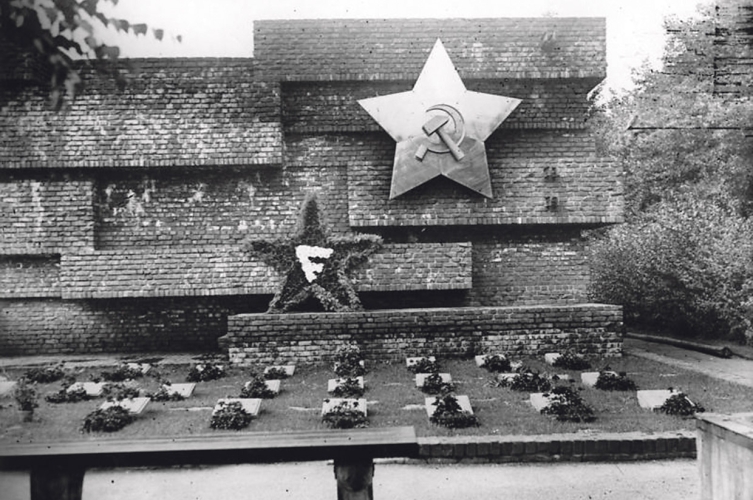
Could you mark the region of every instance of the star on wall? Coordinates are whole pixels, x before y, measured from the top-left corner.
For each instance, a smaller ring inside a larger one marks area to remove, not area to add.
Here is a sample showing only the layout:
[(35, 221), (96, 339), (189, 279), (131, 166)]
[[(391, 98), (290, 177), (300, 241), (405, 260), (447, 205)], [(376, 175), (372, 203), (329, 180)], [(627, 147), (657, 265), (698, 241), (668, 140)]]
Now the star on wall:
[(438, 176), (444, 176), (487, 197), (493, 197), (484, 142), (520, 103), (521, 99), (476, 92), (467, 90), (443, 45), (438, 38), (412, 90), (394, 94), (359, 100), (359, 104), (384, 128), (397, 143), (394, 161), (390, 200)]
[(316, 195), (312, 193), (307, 196), (303, 203), (297, 229), (293, 236), (272, 241), (253, 240), (246, 243), (245, 247), (248, 252), (259, 255), (266, 262), (285, 276), (281, 285), (269, 305), (268, 313), (283, 313), (293, 310), (311, 298), (317, 299), (325, 311), (339, 312), (361, 310), (362, 306), (358, 295), (348, 277), (349, 272), (363, 262), (380, 247), (381, 239), (378, 235), (362, 234), (335, 237), (328, 235), (321, 218)]

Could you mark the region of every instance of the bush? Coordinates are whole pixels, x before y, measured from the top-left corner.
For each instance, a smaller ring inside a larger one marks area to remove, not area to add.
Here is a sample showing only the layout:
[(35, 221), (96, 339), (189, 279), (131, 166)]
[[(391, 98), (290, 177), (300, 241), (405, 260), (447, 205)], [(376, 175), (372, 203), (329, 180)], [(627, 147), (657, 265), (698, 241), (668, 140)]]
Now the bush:
[(753, 218), (745, 219), (717, 203), (704, 200), (688, 199), (663, 203), (640, 215), (630, 222), (613, 228), (591, 243), (591, 300), (623, 305), (626, 322), (664, 328), (677, 335), (688, 337), (705, 335), (718, 338), (725, 337), (753, 343)]
[(13, 394), (19, 409), (23, 411), (32, 411), (39, 406), (38, 401), (38, 393), (34, 385), (30, 384), (25, 378), (20, 378), (17, 383), (14, 389)]
[(84, 432), (114, 432), (119, 430), (134, 421), (135, 417), (130, 414), (128, 410), (116, 405), (103, 409), (98, 409), (87, 415), (84, 420), (82, 430)]
[(351, 403), (347, 401), (343, 401), (328, 412), (322, 416), (322, 422), (329, 427), (339, 429), (363, 428), (368, 426), (368, 420), (365, 414), (358, 409), (358, 401)]
[(480, 425), (476, 416), (473, 414), (463, 410), (458, 403), (457, 397), (452, 394), (447, 394), (443, 396), (438, 396), (432, 404), (437, 407), (430, 419), (431, 423), (452, 429), (459, 428), (476, 427)]
[(121, 401), (125, 399), (132, 399), (140, 396), (140, 390), (136, 387), (128, 386), (124, 384), (117, 383), (115, 384), (105, 384), (102, 389), (102, 396), (106, 398), (109, 401)]
[(210, 424), (210, 427), (214, 429), (239, 430), (248, 426), (254, 417), (244, 409), (241, 403), (235, 401), (233, 402), (221, 402), (219, 408), (213, 413)]
[(78, 387), (74, 390), (68, 391), (66, 387), (62, 387), (58, 392), (45, 395), (45, 401), (56, 404), (65, 403), (75, 403), (88, 400), (91, 398), (83, 387)]
[(482, 367), (491, 372), (499, 373), (500, 372), (510, 372), (511, 368), (511, 363), (506, 357), (494, 354), (485, 357)]
[(244, 385), (239, 396), (241, 398), (257, 398), (270, 399), (276, 396), (275, 392), (270, 389), (265, 382), (264, 378), (256, 373), (252, 373), (251, 378), (248, 383)]
[(157, 402), (178, 401), (182, 401), (186, 399), (183, 395), (177, 392), (168, 390), (170, 383), (164, 383), (157, 392), (147, 394), (152, 400)]
[(578, 393), (570, 387), (560, 386), (553, 389), (550, 394), (550, 404), (541, 410), (541, 414), (548, 414), (555, 415), (558, 421), (585, 422), (593, 422), (595, 418), (593, 409), (586, 405)]
[(225, 377), (225, 372), (223, 366), (210, 363), (202, 364), (194, 366), (190, 369), (186, 379), (189, 382), (209, 381), (219, 379)]
[(127, 366), (129, 365), (120, 365), (113, 372), (105, 371), (101, 372), (101, 379), (110, 382), (123, 382), (123, 381), (135, 379), (143, 377), (143, 373), (141, 369)]
[(634, 381), (628, 378), (625, 373), (616, 374), (611, 372), (601, 371), (594, 386), (597, 389), (609, 391), (634, 391), (638, 389)]
[(509, 380), (502, 380), (499, 384), (504, 387), (505, 386), (512, 390), (522, 392), (545, 392), (550, 390), (552, 386), (550, 381), (535, 372), (527, 371), (523, 371), (518, 373)]
[(582, 370), (589, 369), (591, 365), (584, 357), (570, 351), (563, 353), (554, 361), (552, 366), (569, 370)]
[(662, 406), (659, 407), (655, 410), (669, 415), (682, 416), (691, 416), (695, 413), (705, 412), (705, 408), (690, 401), (686, 394), (682, 393), (674, 394), (667, 399)]
[(438, 373), (433, 373), (425, 378), (423, 386), (421, 388), (422, 392), (432, 395), (440, 395), (449, 393), (454, 390), (454, 384), (444, 382), (440, 374)]
[(355, 344), (347, 344), (342, 346), (338, 347), (334, 357), (334, 371), (337, 376), (342, 377), (357, 377), (365, 374), (365, 369), (362, 364), (363, 358), (359, 347)]
[(420, 373), (434, 373), (439, 372), (440, 368), (438, 362), (433, 361), (426, 357), (422, 357), (413, 364), (408, 367), (409, 371), (415, 374)]
[(278, 367), (271, 367), (265, 371), (264, 376), (265, 380), (278, 380), (287, 379), (288, 375), (285, 369)]
[(344, 378), (332, 392), (333, 396), (341, 398), (359, 398), (364, 395), (365, 389), (360, 384), (357, 378)]
[(23, 377), (30, 382), (43, 384), (57, 381), (61, 379), (66, 375), (61, 365), (55, 365), (57, 366), (38, 368), (32, 368), (26, 371)]

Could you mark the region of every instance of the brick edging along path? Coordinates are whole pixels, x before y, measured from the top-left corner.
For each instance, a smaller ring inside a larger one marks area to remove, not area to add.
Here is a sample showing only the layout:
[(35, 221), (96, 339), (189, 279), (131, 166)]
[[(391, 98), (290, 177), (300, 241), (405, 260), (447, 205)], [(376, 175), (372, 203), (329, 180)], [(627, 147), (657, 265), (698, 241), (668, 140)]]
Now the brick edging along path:
[(689, 458), (696, 458), (696, 435), (694, 431), (672, 431), (652, 434), (644, 433), (562, 434), (520, 436), (477, 436), (425, 437), (419, 438), (419, 460), (437, 462), (465, 462), (476, 463), (499, 462), (545, 462), (568, 461), (626, 461)]

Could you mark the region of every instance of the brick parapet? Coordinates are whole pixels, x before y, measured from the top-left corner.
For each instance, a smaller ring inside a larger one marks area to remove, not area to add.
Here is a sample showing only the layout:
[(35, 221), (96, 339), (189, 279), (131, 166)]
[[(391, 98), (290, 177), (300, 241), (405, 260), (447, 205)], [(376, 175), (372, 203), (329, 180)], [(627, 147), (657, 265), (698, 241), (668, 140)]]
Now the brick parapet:
[(280, 362), (317, 363), (330, 359), (339, 345), (357, 341), (367, 359), (400, 360), (407, 356), (432, 355), (443, 357), (457, 357), (484, 350), (511, 352), (522, 355), (534, 355), (571, 348), (579, 352), (609, 356), (621, 354), (622, 309), (618, 306), (595, 304), (582, 304), (567, 306), (537, 306), (384, 310), (346, 313), (251, 314), (228, 317), (228, 334), (219, 340), (220, 346), (228, 350), (232, 364), (251, 365)]

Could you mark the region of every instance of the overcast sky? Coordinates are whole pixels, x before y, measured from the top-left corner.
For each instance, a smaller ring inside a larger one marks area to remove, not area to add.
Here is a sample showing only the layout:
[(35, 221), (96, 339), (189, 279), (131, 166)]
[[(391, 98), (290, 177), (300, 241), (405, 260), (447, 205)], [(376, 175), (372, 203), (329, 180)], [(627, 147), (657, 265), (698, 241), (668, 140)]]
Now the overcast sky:
[[(360, 18), (435, 18), (459, 17), (468, 18), (491, 17), (588, 16), (607, 17), (608, 77), (613, 87), (626, 86), (632, 68), (638, 66), (645, 59), (655, 62), (660, 58), (663, 39), (662, 19), (669, 14), (687, 18), (695, 12), (696, 0), (411, 0), (120, 0), (110, 14), (135, 22), (145, 22), (152, 28), (163, 28), (167, 33), (162, 43), (146, 36), (109, 38), (109, 43), (117, 43), (121, 48), (123, 57), (253, 57), (253, 21), (259, 19)], [(175, 41), (175, 35), (181, 35), (182, 43)]]

